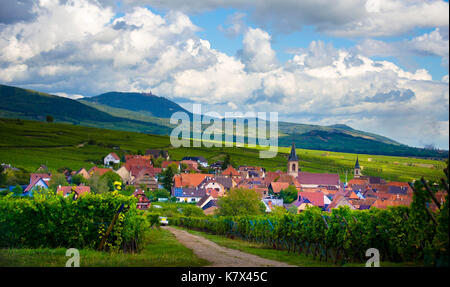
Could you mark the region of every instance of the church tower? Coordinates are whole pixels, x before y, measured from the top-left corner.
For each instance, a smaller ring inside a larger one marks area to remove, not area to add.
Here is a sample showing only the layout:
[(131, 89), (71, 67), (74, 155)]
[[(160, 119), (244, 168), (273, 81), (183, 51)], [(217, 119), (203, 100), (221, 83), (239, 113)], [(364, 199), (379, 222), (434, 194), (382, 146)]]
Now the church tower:
[(354, 178), (360, 178), (361, 174), (361, 169), (359, 164), (358, 155), (357, 157), (354, 169)]
[(290, 154), (288, 160), (288, 164), (287, 173), (297, 178), (299, 169), (298, 162), (298, 158), (296, 154), (295, 145), (295, 143), (292, 144), (292, 145)]

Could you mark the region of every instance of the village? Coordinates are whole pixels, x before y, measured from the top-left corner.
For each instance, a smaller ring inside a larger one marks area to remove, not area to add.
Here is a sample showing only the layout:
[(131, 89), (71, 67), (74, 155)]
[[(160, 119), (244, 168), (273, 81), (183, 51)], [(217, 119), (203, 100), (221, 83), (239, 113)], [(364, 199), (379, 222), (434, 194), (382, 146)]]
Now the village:
[[(385, 209), (389, 206), (409, 206), (413, 198), (413, 190), (408, 182), (387, 181), (379, 177), (365, 176), (356, 156), (353, 172), (353, 178), (346, 182), (341, 182), (339, 174), (325, 173), (313, 173), (301, 171), (294, 143), (287, 160), (287, 171), (266, 171), (264, 167), (256, 166), (242, 166), (234, 167), (230, 164), (219, 162), (209, 163), (203, 156), (185, 157), (179, 161), (171, 160), (169, 153), (164, 150), (147, 150), (144, 155), (124, 155), (121, 159), (114, 151), (104, 157), (102, 166), (95, 166), (88, 170), (82, 168), (76, 171), (64, 171), (68, 185), (57, 185), (56, 193), (66, 196), (74, 193), (74, 199), (92, 191), (90, 186), (74, 178), (81, 177), (87, 180), (95, 176), (101, 176), (109, 172), (117, 174), (122, 181), (113, 183), (119, 185), (119, 189), (126, 188), (138, 199), (137, 208), (143, 210), (148, 209), (154, 201), (172, 201), (197, 205), (207, 215), (216, 214), (218, 198), (226, 196), (231, 189), (246, 189), (255, 192), (265, 207), (265, 212), (270, 213), (276, 208), (283, 208), (293, 213), (299, 213), (309, 207), (315, 206), (326, 212), (344, 205), (353, 210), (363, 210), (373, 208)], [(46, 168), (41, 166), (36, 172), (31, 174), (29, 184), (23, 188), (22, 196), (32, 196), (35, 191), (49, 188), (52, 177), (51, 172), (43, 172)], [(145, 191), (167, 190), (171, 195), (163, 198), (148, 198)], [(159, 180), (168, 168), (174, 169), (169, 187)], [(442, 204), (444, 198), (444, 193), (439, 192), (435, 195)]]

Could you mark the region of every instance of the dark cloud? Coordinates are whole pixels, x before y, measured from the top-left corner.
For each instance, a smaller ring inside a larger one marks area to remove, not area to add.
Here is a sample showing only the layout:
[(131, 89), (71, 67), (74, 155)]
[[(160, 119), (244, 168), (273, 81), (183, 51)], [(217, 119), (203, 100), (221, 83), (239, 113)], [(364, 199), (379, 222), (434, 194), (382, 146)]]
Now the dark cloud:
[(397, 90), (391, 90), (390, 92), (386, 93), (377, 93), (374, 97), (370, 98), (371, 97), (366, 97), (365, 100), (367, 102), (379, 103), (390, 102), (404, 102), (414, 98), (415, 94), (412, 90), (408, 89), (403, 91)]
[(35, 15), (32, 11), (33, 4), (35, 3), (35, 0), (1, 0), (0, 17), (0, 23), (10, 24), (21, 21), (29, 21), (34, 19)]

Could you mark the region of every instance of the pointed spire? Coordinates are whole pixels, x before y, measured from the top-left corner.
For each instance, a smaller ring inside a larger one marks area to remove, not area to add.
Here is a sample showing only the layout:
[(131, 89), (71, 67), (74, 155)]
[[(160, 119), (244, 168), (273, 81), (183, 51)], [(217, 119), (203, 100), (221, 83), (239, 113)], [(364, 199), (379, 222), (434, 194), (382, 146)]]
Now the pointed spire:
[(355, 169), (360, 169), (359, 160), (358, 161), (358, 156), (357, 154), (357, 159), (355, 165)]
[(298, 157), (297, 157), (295, 148), (295, 144), (293, 141), (292, 145), (291, 150), (288, 160), (289, 161), (298, 161)]

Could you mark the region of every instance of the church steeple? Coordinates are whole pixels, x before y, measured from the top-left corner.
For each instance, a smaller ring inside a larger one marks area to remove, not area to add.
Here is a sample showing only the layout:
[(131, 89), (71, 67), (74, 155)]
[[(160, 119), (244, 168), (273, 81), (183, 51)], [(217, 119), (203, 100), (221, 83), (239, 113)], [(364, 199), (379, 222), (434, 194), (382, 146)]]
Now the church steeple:
[(293, 143), (291, 147), (290, 155), (289, 156), (288, 161), (298, 161), (298, 156), (297, 158), (295, 147), (295, 143)]
[(361, 175), (361, 169), (359, 163), (358, 154), (357, 157), (354, 169), (354, 178), (359, 178)]
[(292, 145), (290, 154), (288, 160), (288, 165), (287, 170), (289, 175), (291, 175), (296, 178), (298, 175), (299, 168), (298, 163), (298, 157), (296, 153), (295, 147), (295, 143), (292, 144)]

